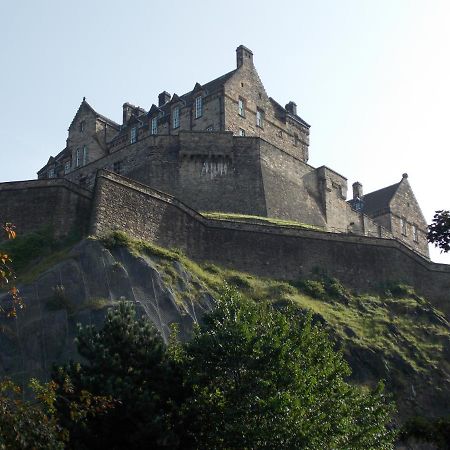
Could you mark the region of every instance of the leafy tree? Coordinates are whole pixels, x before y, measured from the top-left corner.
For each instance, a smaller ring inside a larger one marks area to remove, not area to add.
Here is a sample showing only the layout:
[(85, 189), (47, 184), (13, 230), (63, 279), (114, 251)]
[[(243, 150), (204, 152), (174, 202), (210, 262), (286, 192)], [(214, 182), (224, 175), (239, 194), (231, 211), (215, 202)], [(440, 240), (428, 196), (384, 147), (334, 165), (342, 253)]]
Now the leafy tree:
[[(0, 249), (0, 289), (8, 289), (10, 296), (10, 302), (6, 307), (0, 304), (0, 314), (5, 314), (10, 317), (16, 317), (17, 313), (17, 309), (22, 309), (24, 305), (18, 290), (14, 284), (15, 274), (11, 266), (11, 259), (9, 255)], [(15, 239), (16, 235), (15, 228), (11, 223), (7, 223), (1, 226), (2, 231), (5, 233), (8, 239)]]
[(0, 449), (48, 449), (52, 450), (63, 449), (67, 434), (59, 425), (54, 413), (53, 405), (54, 401), (55, 383), (41, 385), (35, 381), (31, 381), (36, 394), (36, 402), (23, 401), (21, 389), (10, 380), (2, 380), (0, 384)]
[[(173, 334), (168, 346), (164, 346), (162, 339), (148, 320), (135, 318), (135, 312), (131, 304), (123, 303), (108, 313), (104, 327), (99, 332), (88, 326), (79, 329), (78, 348), (85, 361), (81, 364), (70, 364), (54, 373), (54, 379), (61, 385), (68, 379), (73, 387), (71, 394), (56, 402), (62, 424), (70, 432), (70, 444), (76, 448), (118, 448), (247, 449), (385, 449), (392, 448), (394, 434), (387, 426), (394, 406), (386, 400), (381, 384), (373, 391), (360, 389), (344, 381), (351, 371), (341, 355), (334, 351), (324, 331), (309, 318), (301, 316), (293, 309), (278, 311), (267, 305), (244, 300), (236, 291), (226, 288), (213, 311), (205, 316), (189, 343), (180, 343)], [(114, 408), (80, 423), (73, 424), (69, 408), (83, 390), (115, 399)]]
[(382, 384), (373, 391), (361, 389), (344, 381), (351, 371), (340, 353), (335, 352), (324, 331), (318, 325), (313, 325), (310, 316), (301, 318), (293, 309), (278, 311), (267, 305), (245, 301), (234, 291), (227, 288), (214, 311), (205, 317), (190, 343), (185, 346), (186, 383), (190, 385), (193, 393), (184, 405), (187, 432), (194, 439), (196, 448), (259, 449), (386, 449), (391, 448), (395, 435), (387, 426), (394, 406), (385, 400)]
[(433, 222), (428, 227), (428, 233), (427, 237), (428, 241), (441, 249), (441, 251), (446, 252), (450, 251), (450, 211), (446, 210), (438, 210), (433, 218)]
[[(109, 311), (102, 329), (98, 331), (91, 326), (80, 327), (77, 340), (78, 351), (85, 361), (81, 364), (72, 363), (56, 371), (52, 377), (61, 385), (67, 379), (73, 386), (73, 393), (63, 401), (57, 401), (57, 406), (64, 426), (69, 429), (71, 444), (78, 448), (101, 449), (137, 449), (152, 443), (152, 448), (175, 448), (177, 444), (170, 415), (172, 398), (176, 398), (177, 389), (181, 389), (181, 378), (171, 365), (163, 340), (152, 324), (146, 319), (136, 320), (134, 309), (130, 303), (122, 302), (116, 308)], [(114, 408), (106, 414), (99, 414), (84, 423), (73, 423), (69, 407), (84, 391), (91, 392), (96, 395), (108, 396), (114, 400)]]

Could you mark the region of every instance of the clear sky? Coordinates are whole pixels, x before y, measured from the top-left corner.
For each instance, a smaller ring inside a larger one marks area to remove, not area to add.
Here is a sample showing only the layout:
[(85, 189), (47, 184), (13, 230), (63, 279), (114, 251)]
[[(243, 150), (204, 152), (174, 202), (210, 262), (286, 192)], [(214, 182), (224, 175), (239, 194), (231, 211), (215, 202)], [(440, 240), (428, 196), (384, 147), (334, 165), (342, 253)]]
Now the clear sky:
[[(310, 163), (314, 166), (327, 165), (348, 178), (350, 195), (352, 182), (360, 180), (366, 193), (397, 182), (405, 171), (428, 222), (436, 209), (450, 209), (449, 191), (450, 51), (450, 0), (291, 0), (164, 1), (136, 0), (132, 2), (95, 0), (21, 0), (2, 3), (0, 94), (0, 181), (32, 179), (49, 158), (64, 148), (68, 127), (83, 97), (100, 113), (120, 123), (122, 106), (125, 100), (148, 109), (162, 90), (180, 94), (191, 90), (196, 82), (204, 83), (235, 68), (235, 48), (242, 43), (253, 51), (255, 64), (268, 94), (282, 104), (292, 100), (297, 103), (299, 115), (311, 125)], [(434, 251), (431, 259), (450, 264), (450, 256)]]

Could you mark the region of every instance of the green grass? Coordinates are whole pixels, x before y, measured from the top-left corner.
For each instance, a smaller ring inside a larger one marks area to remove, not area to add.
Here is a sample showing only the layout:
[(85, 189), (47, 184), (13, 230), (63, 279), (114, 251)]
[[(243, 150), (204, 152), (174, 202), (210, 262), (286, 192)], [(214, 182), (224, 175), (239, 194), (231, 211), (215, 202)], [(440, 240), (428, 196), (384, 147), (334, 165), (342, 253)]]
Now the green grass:
[[(171, 287), (177, 299), (182, 303), (188, 297), (192, 302), (199, 298), (201, 293), (208, 292), (214, 296), (219, 294), (224, 282), (235, 286), (246, 296), (257, 301), (268, 301), (276, 306), (288, 303), (296, 306), (303, 311), (311, 311), (315, 317), (322, 319), (335, 338), (345, 345), (354, 345), (381, 351), (386, 357), (401, 358), (414, 371), (427, 371), (427, 365), (434, 368), (442, 358), (442, 345), (449, 335), (448, 327), (429, 320), (430, 315), (440, 315), (426, 300), (416, 295), (412, 287), (399, 283), (389, 283), (389, 290), (384, 286), (379, 295), (371, 294), (355, 295), (336, 279), (322, 275), (313, 279), (290, 282), (264, 278), (226, 268), (210, 263), (199, 264), (189, 259), (181, 251), (162, 248), (150, 243), (133, 239), (122, 233), (115, 233), (106, 240), (107, 245), (122, 245), (128, 247), (133, 253), (151, 256), (163, 274), (164, 281)], [(182, 280), (179, 271), (174, 265), (177, 260), (191, 278), (187, 281)], [(188, 284), (182, 296), (178, 287), (180, 283)]]
[(228, 213), (218, 212), (200, 212), (204, 217), (217, 220), (238, 221), (256, 222), (264, 224), (298, 228), (305, 229), (320, 231), (325, 231), (325, 229), (321, 227), (312, 225), (290, 220), (286, 220), (274, 218), (259, 216), (243, 214)]
[(43, 272), (67, 257), (68, 252), (79, 239), (76, 235), (71, 235), (64, 239), (55, 239), (51, 228), (47, 227), (37, 231), (23, 235), (19, 235), (16, 239), (1, 243), (1, 246), (3, 251), (9, 254), (12, 260), (12, 266), (16, 274), (18, 283), (29, 283), (33, 281)]

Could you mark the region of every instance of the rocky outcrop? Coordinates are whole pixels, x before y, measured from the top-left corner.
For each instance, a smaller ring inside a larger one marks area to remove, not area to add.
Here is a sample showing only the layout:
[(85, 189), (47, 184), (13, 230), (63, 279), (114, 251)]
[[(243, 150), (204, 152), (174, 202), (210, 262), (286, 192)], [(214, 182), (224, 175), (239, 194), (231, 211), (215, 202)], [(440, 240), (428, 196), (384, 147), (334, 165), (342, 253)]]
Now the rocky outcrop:
[(20, 288), (26, 307), (15, 320), (2, 318), (0, 338), (0, 374), (27, 381), (30, 377), (47, 378), (53, 365), (63, 363), (70, 359), (78, 359), (74, 342), (78, 323), (100, 325), (104, 318), (107, 308), (123, 298), (135, 302), (139, 314), (148, 316), (167, 341), (171, 323), (179, 324), (180, 336), (185, 338), (190, 333), (192, 326), (211, 305), (212, 297), (205, 292), (197, 292), (193, 301), (192, 291), (195, 287), (195, 281), (177, 260), (171, 263), (179, 281), (174, 287), (164, 281), (164, 273), (159, 269), (156, 261), (145, 255), (138, 255), (123, 247), (110, 250), (96, 240), (84, 240), (73, 248), (66, 259), (43, 273), (35, 281)]

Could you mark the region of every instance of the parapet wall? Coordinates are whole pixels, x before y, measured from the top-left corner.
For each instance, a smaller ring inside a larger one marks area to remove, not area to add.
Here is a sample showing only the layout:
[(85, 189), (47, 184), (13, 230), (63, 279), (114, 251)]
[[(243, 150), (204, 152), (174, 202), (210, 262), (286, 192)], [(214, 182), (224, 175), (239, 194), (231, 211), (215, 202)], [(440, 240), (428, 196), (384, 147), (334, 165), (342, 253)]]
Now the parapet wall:
[(51, 227), (55, 234), (55, 238), (63, 238), (75, 231), (82, 234), (86, 233), (90, 214), (92, 193), (64, 179), (51, 179), (0, 183), (0, 210), (1, 214), (0, 221), (7, 221), (15, 224), (18, 234), (24, 234), (47, 227)]
[(309, 276), (314, 270), (319, 269), (338, 278), (351, 287), (364, 290), (375, 288), (388, 281), (401, 281), (414, 286), (418, 292), (425, 296), (448, 315), (450, 315), (450, 266), (432, 263), (410, 250), (400, 242), (393, 239), (384, 239), (307, 230), (288, 226), (284, 227), (244, 222), (211, 220), (204, 217), (173, 197), (136, 182), (105, 171), (99, 171), (97, 179), (90, 232), (95, 235), (103, 235), (113, 230), (123, 230), (135, 237), (151, 241), (166, 247), (182, 248), (188, 256), (198, 261), (209, 261), (262, 276), (290, 280)]

